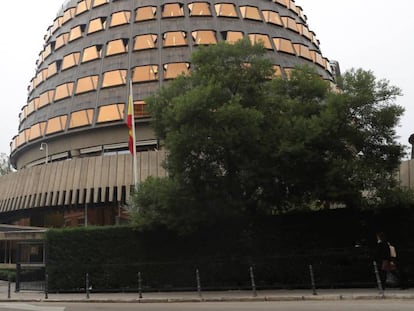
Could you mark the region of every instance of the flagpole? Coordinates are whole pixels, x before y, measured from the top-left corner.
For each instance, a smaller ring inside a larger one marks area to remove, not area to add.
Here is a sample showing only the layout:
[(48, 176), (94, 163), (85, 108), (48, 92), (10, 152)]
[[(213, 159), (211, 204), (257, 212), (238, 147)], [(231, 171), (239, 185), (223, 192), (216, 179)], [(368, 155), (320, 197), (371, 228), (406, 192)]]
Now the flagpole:
[(130, 86), (130, 89), (129, 104), (132, 109), (131, 110), (131, 121), (132, 131), (133, 147), (132, 151), (133, 161), (133, 171), (134, 185), (134, 189), (137, 189), (138, 179), (137, 168), (137, 164), (136, 143), (135, 123), (134, 110), (133, 93), (132, 84), (132, 80), (131, 78), (129, 82)]

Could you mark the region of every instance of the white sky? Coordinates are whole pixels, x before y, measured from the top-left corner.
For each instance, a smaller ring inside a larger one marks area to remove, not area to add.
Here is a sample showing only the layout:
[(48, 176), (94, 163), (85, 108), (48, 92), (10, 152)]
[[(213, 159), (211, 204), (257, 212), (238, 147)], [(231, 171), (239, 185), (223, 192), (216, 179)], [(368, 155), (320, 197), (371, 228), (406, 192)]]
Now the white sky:
[[(398, 99), (397, 103), (407, 109), (397, 130), (401, 143), (408, 146), (408, 137), (414, 133), (414, 91), (412, 83), (414, 52), (414, 0), (401, 0), (393, 2), (386, 0), (296, 0), (296, 4), (302, 7), (308, 21), (309, 28), (316, 33), (323, 55), (329, 59), (339, 61), (342, 72), (352, 68), (360, 68), (373, 71), (376, 77), (389, 80), (391, 84), (400, 87), (405, 95)], [(4, 1), (0, 13), (0, 32), (1, 36), (0, 63), (1, 72), (0, 81), (0, 151), (9, 154), (9, 143), (18, 130), (18, 115), (27, 98), (27, 87), (35, 72), (35, 63), (42, 48), (44, 36), (64, 0), (14, 1)]]

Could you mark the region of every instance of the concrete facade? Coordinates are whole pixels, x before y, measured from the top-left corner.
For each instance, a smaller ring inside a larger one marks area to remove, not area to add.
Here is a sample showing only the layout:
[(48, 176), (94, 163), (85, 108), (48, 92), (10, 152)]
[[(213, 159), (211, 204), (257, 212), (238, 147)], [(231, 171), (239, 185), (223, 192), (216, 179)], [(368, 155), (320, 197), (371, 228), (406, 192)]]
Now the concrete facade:
[(412, 160), (408, 160), (402, 161), (398, 174), (398, 178), (402, 187), (409, 188), (413, 190), (414, 190), (414, 159), (410, 159)]
[[(90, 208), (89, 215), (94, 218), (93, 208), (117, 208), (124, 205), (129, 197), (133, 183), (132, 156), (128, 154), (116, 154), (112, 155), (80, 158), (63, 161), (58, 161), (28, 168), (0, 177), (0, 220), (10, 219), (14, 222), (25, 217), (19, 216), (17, 212), (25, 211), (29, 215), (43, 210), (52, 215), (54, 210), (60, 211), (61, 216), (68, 220), (80, 214), (83, 220), (85, 206)], [(162, 165), (165, 158), (165, 151), (145, 151), (137, 153), (138, 178), (139, 182), (150, 176), (165, 177), (166, 172)], [(101, 222), (113, 225), (116, 220), (112, 217)], [(25, 225), (33, 225), (33, 220), (29, 217), (28, 221), (18, 224)], [(41, 221), (35, 225), (43, 225), (45, 221)], [(57, 221), (57, 224), (62, 224), (62, 221)], [(83, 223), (75, 224), (70, 225), (83, 225)], [(100, 224), (96, 223), (92, 220), (91, 224)]]

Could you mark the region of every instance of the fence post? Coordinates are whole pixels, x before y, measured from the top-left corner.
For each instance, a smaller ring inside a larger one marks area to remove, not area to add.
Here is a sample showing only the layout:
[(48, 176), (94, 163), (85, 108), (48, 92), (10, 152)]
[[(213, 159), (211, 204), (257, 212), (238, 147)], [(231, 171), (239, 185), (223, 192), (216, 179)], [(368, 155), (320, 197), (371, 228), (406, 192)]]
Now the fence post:
[(85, 282), (86, 290), (86, 298), (89, 299), (90, 297), (89, 281), (89, 273), (86, 273), (86, 278)]
[(196, 269), (196, 274), (197, 290), (198, 294), (200, 298), (202, 297), (201, 286), (200, 276), (199, 271), (200, 270)]
[(380, 295), (384, 295), (384, 292), (381, 280), (379, 273), (379, 272), (376, 261), (373, 261), (374, 271), (377, 283), (377, 285), (379, 292)]
[(138, 272), (138, 286), (139, 298), (143, 298), (142, 293), (142, 281), (141, 272)]
[[(20, 284), (21, 268), (21, 264), (19, 263), (16, 264), (16, 268), (15, 285), (15, 292), (19, 292), (20, 290)], [(19, 248), (18, 246), (17, 252), (19, 252)]]
[(48, 299), (48, 273), (46, 273), (45, 276), (45, 299)]
[(314, 275), (313, 268), (311, 264), (309, 266), (310, 277), (311, 279), (311, 283), (313, 294), (313, 295), (317, 295), (316, 288), (315, 280)]
[(11, 297), (11, 277), (9, 272), (8, 277), (8, 296), (7, 296), (9, 300)]
[(256, 297), (257, 297), (256, 285), (255, 282), (254, 271), (252, 266), (250, 266), (250, 273), (251, 285), (253, 293), (253, 296)]

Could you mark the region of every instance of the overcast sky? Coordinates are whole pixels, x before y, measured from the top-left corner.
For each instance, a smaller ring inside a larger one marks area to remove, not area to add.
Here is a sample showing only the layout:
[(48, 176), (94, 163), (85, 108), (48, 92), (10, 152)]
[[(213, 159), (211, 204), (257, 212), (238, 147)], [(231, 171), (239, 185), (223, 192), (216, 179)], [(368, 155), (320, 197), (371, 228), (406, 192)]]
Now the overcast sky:
[[(414, 100), (413, 77), (414, 67), (413, 63), (414, 53), (414, 0), (401, 0), (393, 2), (386, 0), (296, 0), (296, 4), (302, 7), (308, 21), (309, 28), (314, 31), (320, 42), (320, 47), (324, 56), (331, 60), (337, 60), (340, 64), (342, 72), (354, 68), (361, 68), (372, 71), (376, 77), (386, 79), (403, 90), (404, 95), (398, 99), (397, 103), (407, 109), (397, 130), (401, 143), (408, 146), (408, 137), (414, 133)], [(3, 1), (0, 13), (1, 48), (0, 53), (1, 72), (0, 79), (1, 108), (0, 121), (0, 151), (9, 154), (9, 143), (18, 130), (18, 115), (21, 109), (26, 103), (28, 85), (35, 72), (35, 64), (43, 45), (43, 38), (64, 0), (30, 1)]]

